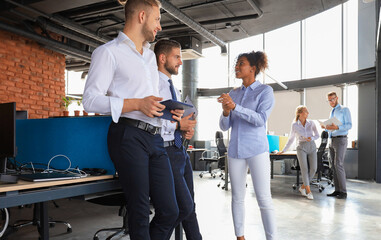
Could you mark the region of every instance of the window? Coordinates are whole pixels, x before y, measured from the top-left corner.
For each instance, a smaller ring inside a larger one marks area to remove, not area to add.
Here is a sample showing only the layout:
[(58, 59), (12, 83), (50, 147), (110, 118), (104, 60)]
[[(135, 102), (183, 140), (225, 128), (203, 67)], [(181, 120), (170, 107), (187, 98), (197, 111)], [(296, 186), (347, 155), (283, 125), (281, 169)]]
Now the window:
[(304, 43), (303, 44), (304, 48), (302, 49), (304, 57), (303, 61), (304, 71), (302, 78), (312, 78), (333, 75), (342, 73), (342, 39), (341, 14), (342, 5), (338, 6), (309, 18), (303, 21), (304, 25), (303, 32)]
[[(267, 33), (265, 33), (265, 51), (268, 57), (269, 65), (269, 69), (267, 72), (268, 75), (277, 80), (281, 82), (293, 81), (301, 79), (301, 62), (300, 27), (300, 22), (292, 24)], [(266, 81), (272, 83), (273, 81), (265, 77)]]

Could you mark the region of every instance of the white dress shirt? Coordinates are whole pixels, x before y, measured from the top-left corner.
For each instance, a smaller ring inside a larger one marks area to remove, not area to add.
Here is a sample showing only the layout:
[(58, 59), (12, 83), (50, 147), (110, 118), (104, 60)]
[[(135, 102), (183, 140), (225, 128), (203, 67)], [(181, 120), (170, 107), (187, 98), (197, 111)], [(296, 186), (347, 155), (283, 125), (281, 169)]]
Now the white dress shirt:
[(319, 138), (319, 134), (315, 125), (314, 122), (307, 119), (304, 127), (301, 122), (299, 120), (291, 125), (291, 130), (288, 141), (287, 142), (283, 150), (282, 151), (286, 152), (292, 144), (294, 141), (296, 137), (297, 140), (297, 145), (301, 142), (307, 142), (306, 138), (311, 137), (311, 141), (313, 141)]
[[(172, 99), (172, 95), (170, 89), (170, 85), (168, 81), (169, 77), (165, 74), (159, 71), (159, 91), (160, 97), (162, 97), (164, 102), (164, 100)], [(162, 123), (161, 135), (164, 141), (173, 141), (174, 139), (174, 133), (176, 129), (176, 122), (172, 123), (169, 120), (161, 119)], [(176, 96), (178, 100), (182, 98), (181, 97), (179, 90), (175, 87)]]
[(126, 113), (122, 113), (124, 99), (139, 98), (143, 98), (151, 95), (155, 96), (159, 96), (159, 80), (156, 60), (154, 52), (148, 48), (151, 46), (147, 43), (143, 46), (143, 54), (140, 54), (136, 49), (134, 42), (127, 37), (123, 32), (120, 32), (117, 38), (101, 46), (94, 50), (87, 80), (83, 96), (83, 104), (85, 111), (104, 114), (111, 114), (113, 120), (116, 124), (121, 116), (139, 120), (157, 126), (161, 126), (161, 122), (159, 118), (150, 118), (140, 111), (134, 111)]

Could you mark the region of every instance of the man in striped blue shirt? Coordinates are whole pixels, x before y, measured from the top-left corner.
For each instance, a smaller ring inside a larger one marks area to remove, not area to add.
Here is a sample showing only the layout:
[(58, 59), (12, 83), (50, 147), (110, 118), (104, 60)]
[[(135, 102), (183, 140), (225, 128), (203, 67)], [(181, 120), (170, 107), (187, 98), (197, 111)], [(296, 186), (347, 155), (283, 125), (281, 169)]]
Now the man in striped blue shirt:
[(334, 172), (333, 173), (334, 178), (335, 190), (333, 193), (326, 195), (342, 199), (347, 199), (346, 180), (346, 176), (344, 166), (344, 160), (347, 147), (348, 140), (347, 136), (348, 134), (348, 130), (352, 129), (352, 124), (350, 111), (347, 107), (341, 106), (338, 102), (338, 98), (336, 92), (331, 92), (327, 94), (329, 104), (333, 108), (330, 115), (330, 118), (335, 117), (342, 123), (339, 125), (332, 124), (324, 127), (331, 132), (330, 133), (331, 143), (329, 147)]

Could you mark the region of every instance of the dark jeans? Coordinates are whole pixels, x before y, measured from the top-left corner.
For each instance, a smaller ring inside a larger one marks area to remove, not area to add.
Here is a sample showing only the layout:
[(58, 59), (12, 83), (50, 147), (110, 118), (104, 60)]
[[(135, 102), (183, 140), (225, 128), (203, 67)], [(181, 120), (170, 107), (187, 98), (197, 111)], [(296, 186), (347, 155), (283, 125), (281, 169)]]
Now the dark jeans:
[[(127, 203), (128, 223), (129, 231), (131, 240), (163, 240), (171, 231), (173, 225), (178, 217), (179, 211), (175, 195), (172, 171), (167, 154), (163, 145), (163, 141), (160, 134), (153, 135), (140, 129), (119, 123), (111, 122), (108, 134), (108, 148), (110, 156), (118, 173), (120, 182), (124, 191)], [(150, 204), (150, 197), (155, 209), (155, 216), (149, 224)]]
[[(202, 238), (200, 232), (196, 215), (195, 210), (194, 196), (193, 173), (191, 164), (189, 156), (186, 151), (183, 147), (180, 149), (174, 146), (166, 147), (166, 148), (170, 161), (173, 173), (175, 186), (176, 197), (179, 208), (179, 216), (172, 228), (173, 229), (181, 222), (182, 222), (186, 237), (187, 240), (201, 240)], [(166, 239), (170, 238), (169, 234)]]

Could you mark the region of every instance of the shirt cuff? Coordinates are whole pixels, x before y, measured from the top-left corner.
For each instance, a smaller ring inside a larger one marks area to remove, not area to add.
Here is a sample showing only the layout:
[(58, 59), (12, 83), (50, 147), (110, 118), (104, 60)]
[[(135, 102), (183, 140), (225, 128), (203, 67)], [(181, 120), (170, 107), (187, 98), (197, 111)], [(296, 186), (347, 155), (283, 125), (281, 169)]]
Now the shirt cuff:
[(113, 122), (118, 123), (120, 116), (121, 116), (124, 102), (124, 99), (112, 97), (109, 97), (110, 101), (111, 113)]
[(235, 107), (232, 111), (242, 112), (242, 109), (243, 107), (237, 104), (236, 105)]

